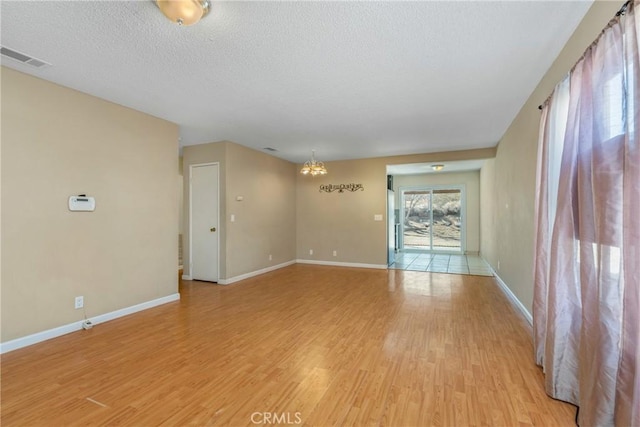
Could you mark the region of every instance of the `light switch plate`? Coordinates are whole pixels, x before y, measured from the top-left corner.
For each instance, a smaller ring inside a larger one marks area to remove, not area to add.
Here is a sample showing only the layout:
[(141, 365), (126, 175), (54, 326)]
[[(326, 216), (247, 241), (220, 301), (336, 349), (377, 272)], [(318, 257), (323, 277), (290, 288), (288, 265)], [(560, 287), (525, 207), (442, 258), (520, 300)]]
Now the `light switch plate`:
[(381, 214), (375, 214), (374, 217), (374, 221), (382, 221), (383, 219), (383, 215)]

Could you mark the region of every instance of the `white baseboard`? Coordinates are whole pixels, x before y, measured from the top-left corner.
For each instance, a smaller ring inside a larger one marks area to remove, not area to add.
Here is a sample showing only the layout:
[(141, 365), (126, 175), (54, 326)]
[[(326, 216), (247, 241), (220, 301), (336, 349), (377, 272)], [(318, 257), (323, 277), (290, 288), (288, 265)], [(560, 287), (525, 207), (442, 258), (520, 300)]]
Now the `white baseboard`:
[(375, 264), (355, 263), (339, 262), (327, 261), (315, 260), (297, 259), (296, 262), (298, 263), (305, 264), (324, 265), (328, 266), (349, 267), (361, 268), (378, 269), (388, 269), (388, 266), (385, 264)]
[(258, 270), (226, 279), (219, 279), (217, 283), (221, 285), (226, 285), (230, 284), (253, 277), (272, 271), (283, 268), (296, 263), (294, 259), (280, 264), (268, 267)]
[(192, 279), (191, 275), (189, 275), (183, 274), (182, 276), (182, 280), (192, 280)]
[(533, 321), (531, 313), (528, 310), (500, 277), (494, 269), (490, 266), (491, 269), (498, 284), (503, 292), (512, 303), (523, 315), (526, 319), (529, 324), (533, 326)]
[[(82, 320), (55, 328), (33, 334), (2, 343), (0, 343), (0, 354), (6, 353), (21, 348), (77, 331), (82, 329), (83, 320)], [(170, 295), (121, 309), (93, 317), (88, 319), (95, 325), (144, 310), (181, 299), (179, 293), (175, 293)]]

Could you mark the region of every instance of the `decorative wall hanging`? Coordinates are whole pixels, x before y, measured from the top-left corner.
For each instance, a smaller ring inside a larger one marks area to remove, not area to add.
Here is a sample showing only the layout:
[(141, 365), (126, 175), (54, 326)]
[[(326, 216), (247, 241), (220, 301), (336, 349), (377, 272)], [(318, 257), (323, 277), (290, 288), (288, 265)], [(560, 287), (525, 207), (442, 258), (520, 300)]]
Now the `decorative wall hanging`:
[(338, 184), (340, 185), (332, 184), (320, 185), (319, 190), (321, 192), (328, 192), (328, 193), (336, 191), (342, 194), (346, 190), (352, 192), (360, 191), (364, 191), (363, 185), (361, 184), (349, 183), (351, 184)]

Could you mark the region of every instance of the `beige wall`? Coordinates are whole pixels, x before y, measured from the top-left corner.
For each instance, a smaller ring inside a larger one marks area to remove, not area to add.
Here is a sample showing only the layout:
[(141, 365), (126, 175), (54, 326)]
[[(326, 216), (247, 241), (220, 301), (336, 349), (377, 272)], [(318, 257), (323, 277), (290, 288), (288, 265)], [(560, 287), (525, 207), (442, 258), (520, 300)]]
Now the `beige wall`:
[[(185, 182), (184, 188), (185, 250), (185, 274), (190, 274), (189, 263), (189, 188), (188, 177), (189, 166), (193, 164), (216, 162), (220, 163), (220, 279), (228, 279), (294, 260), (295, 256), (295, 225), (296, 206), (295, 177), (296, 173), (294, 164), (258, 151), (230, 142), (219, 142), (185, 147), (183, 151)], [(232, 213), (235, 217), (235, 222), (229, 221)], [(243, 201), (237, 201), (237, 196), (242, 196)]]
[[(1, 131), (2, 147), (2, 239), (1, 244), (2, 342), (82, 320), (83, 310), (74, 310), (74, 296), (84, 295), (87, 317), (95, 316), (173, 294), (177, 292), (176, 268), (178, 223), (176, 175), (178, 129), (177, 125), (2, 67)], [(67, 207), (68, 196), (85, 193), (96, 198), (96, 211), (91, 213), (70, 212)]]
[[(320, 177), (303, 176), (297, 173), (297, 258), (304, 260), (383, 265), (387, 264), (387, 215), (386, 210), (387, 190), (386, 165), (429, 162), (483, 159), (494, 157), (495, 149), (462, 151), (327, 162), (328, 175)], [(339, 193), (335, 192), (331, 193), (319, 192), (319, 185), (324, 184), (347, 184), (349, 183), (363, 184), (365, 191)], [(375, 214), (383, 214), (383, 221), (374, 221)], [(310, 249), (314, 251), (313, 255), (308, 254)], [(337, 251), (337, 256), (333, 256), (333, 250)]]
[(460, 185), (464, 186), (465, 192), (465, 209), (463, 215), (466, 226), (466, 236), (465, 249), (467, 253), (478, 253), (480, 240), (480, 175), (479, 171), (463, 172), (437, 173), (414, 175), (398, 175), (394, 176), (394, 188), (396, 199), (395, 204), (396, 208), (401, 207), (400, 192), (400, 187), (419, 186), (433, 186)]
[(596, 1), (548, 71), (516, 117), (499, 143), (495, 160), (488, 162), (481, 171), (481, 252), (520, 301), (528, 308), (532, 308), (533, 292), (534, 199), (538, 130), (540, 113), (537, 107), (546, 99), (556, 85), (578, 60), (590, 43), (592, 43), (620, 7), (621, 2)]
[[(296, 169), (294, 164), (267, 154), (229, 142), (227, 149), (227, 213), (225, 222), (227, 229), (227, 279), (268, 267), (295, 260)], [(235, 214), (235, 222), (230, 222), (230, 214)], [(242, 196), (243, 201), (237, 201), (237, 196)]]
[[(386, 265), (386, 220), (374, 222), (374, 214), (381, 214), (386, 219), (386, 163), (380, 159), (365, 159), (361, 160), (339, 161), (326, 163), (328, 174), (322, 177), (314, 177), (297, 174), (297, 259), (308, 260), (368, 264)], [(364, 191), (337, 193), (319, 192), (319, 186), (323, 184), (350, 184), (348, 183), (363, 184)], [(333, 257), (333, 251), (337, 251), (337, 256)], [(313, 249), (313, 255), (308, 254)]]

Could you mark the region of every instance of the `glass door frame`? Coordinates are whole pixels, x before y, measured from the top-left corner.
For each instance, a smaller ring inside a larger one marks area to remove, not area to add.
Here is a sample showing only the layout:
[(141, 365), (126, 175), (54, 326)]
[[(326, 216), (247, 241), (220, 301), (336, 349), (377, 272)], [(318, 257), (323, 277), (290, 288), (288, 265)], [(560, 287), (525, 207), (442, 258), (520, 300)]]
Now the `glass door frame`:
[[(402, 186), (398, 188), (398, 196), (399, 200), (398, 207), (398, 212), (401, 217), (400, 222), (399, 251), (404, 252), (423, 252), (441, 254), (466, 254), (466, 191), (464, 183), (456, 185), (422, 185)], [(429, 249), (405, 248), (404, 239), (404, 232), (405, 226), (404, 222), (405, 198), (405, 192), (416, 191), (421, 191), (430, 192), (430, 224), (433, 224), (433, 213), (432, 202), (434, 190), (456, 190), (460, 191), (461, 204), (460, 205), (460, 220), (461, 224), (460, 233), (460, 250), (437, 250), (433, 249), (433, 230), (430, 226), (429, 239)]]

